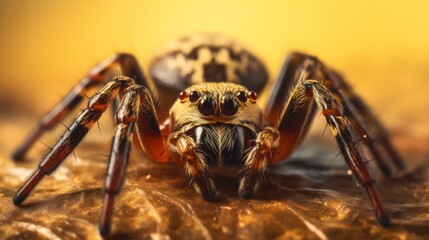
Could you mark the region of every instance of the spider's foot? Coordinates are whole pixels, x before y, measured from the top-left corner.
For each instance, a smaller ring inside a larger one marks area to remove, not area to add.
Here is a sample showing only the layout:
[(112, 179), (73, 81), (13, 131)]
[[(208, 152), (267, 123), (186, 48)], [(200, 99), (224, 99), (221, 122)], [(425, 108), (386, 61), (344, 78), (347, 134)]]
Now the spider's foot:
[(385, 212), (381, 213), (377, 211), (376, 214), (376, 218), (378, 223), (383, 227), (389, 227), (391, 223), (390, 220), (389, 216), (384, 213)]
[(24, 196), (16, 194), (15, 194), (12, 199), (13, 203), (15, 206), (19, 206), (27, 197), (28, 196)]
[(251, 189), (245, 189), (243, 190), (239, 190), (239, 196), (244, 199), (251, 199), (255, 193), (256, 192)]
[(263, 177), (263, 173), (261, 172), (257, 172), (255, 173), (250, 171), (246, 171), (244, 176), (241, 178), (239, 188), (239, 196), (244, 199), (250, 199), (256, 193), (260, 186), (262, 182)]
[(110, 233), (110, 225), (105, 225), (101, 226), (100, 224), (99, 228), (99, 232), (102, 237), (107, 237)]
[(380, 169), (385, 177), (392, 177), (393, 175), (393, 171), (391, 167), (387, 166), (380, 166)]
[(33, 174), (27, 181), (15, 194), (12, 199), (14, 204), (15, 205), (19, 205), (27, 199), (31, 192), (41, 180), (45, 175), (40, 169), (37, 169)]
[(23, 159), (24, 154), (24, 150), (20, 148), (18, 149), (14, 152), (13, 152), (11, 156), (12, 160), (17, 161), (19, 161)]
[(102, 210), (99, 223), (99, 232), (101, 236), (105, 237), (109, 235), (111, 230), (112, 218), (113, 211), (114, 207), (114, 198), (115, 194), (113, 193), (106, 192)]
[(212, 201), (216, 200), (217, 196), (216, 188), (213, 180), (212, 177), (207, 174), (203, 174), (203, 175), (193, 177), (191, 180), (191, 185), (197, 193), (198, 192), (205, 200), (209, 201)]

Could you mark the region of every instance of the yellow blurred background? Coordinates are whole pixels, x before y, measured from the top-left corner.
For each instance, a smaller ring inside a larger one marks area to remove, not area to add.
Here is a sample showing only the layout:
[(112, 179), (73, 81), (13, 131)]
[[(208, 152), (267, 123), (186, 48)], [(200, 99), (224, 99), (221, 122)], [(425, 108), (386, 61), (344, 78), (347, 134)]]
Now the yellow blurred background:
[(419, 136), (423, 133), (429, 136), (427, 124), (429, 108), (428, 86), (429, 74), (429, 1), (319, 1), (315, 0), (293, 1), (239, 1), (227, 0), (205, 1), (190, 0), (182, 1), (52, 1), (43, 0), (39, 1), (0, 1), (0, 103), (2, 114), (18, 108), (33, 116), (40, 116), (57, 102), (94, 64), (116, 52), (129, 52), (135, 54), (146, 71), (151, 58), (164, 43), (173, 38), (194, 32), (221, 32), (235, 37), (267, 64), (272, 80), (276, 75), (287, 52), (298, 50), (315, 55), (344, 74), (360, 94), (365, 98), (388, 127)]

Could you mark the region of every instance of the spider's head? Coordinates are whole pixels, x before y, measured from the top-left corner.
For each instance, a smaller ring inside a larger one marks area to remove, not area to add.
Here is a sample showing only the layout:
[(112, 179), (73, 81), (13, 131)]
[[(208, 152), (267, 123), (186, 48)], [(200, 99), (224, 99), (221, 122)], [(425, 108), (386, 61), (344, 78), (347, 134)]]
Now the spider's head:
[(242, 121), (257, 121), (259, 124), (261, 113), (259, 107), (255, 104), (257, 97), (256, 93), (248, 90), (244, 87), (240, 85), (231, 83), (202, 83), (193, 86), (180, 93), (178, 99), (171, 109), (170, 114), (174, 119), (172, 120), (183, 122), (192, 122), (199, 126), (200, 122), (204, 124), (211, 123), (232, 123)]

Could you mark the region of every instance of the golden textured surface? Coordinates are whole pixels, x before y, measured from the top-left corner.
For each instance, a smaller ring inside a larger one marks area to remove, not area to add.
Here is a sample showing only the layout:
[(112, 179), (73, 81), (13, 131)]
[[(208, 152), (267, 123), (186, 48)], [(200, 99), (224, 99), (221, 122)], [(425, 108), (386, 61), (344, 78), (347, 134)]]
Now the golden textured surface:
[[(181, 168), (173, 164), (155, 164), (134, 150), (132, 155), (126, 181), (122, 193), (116, 200), (112, 239), (274, 239), (337, 239), (341, 238), (356, 239), (378, 238), (385, 239), (427, 239), (429, 235), (429, 171), (427, 143), (397, 136), (395, 142), (406, 157), (409, 168), (406, 172), (398, 173), (391, 179), (386, 179), (377, 174), (382, 196), (393, 221), (392, 227), (383, 229), (375, 222), (370, 204), (363, 189), (359, 188), (347, 173), (347, 168), (340, 157), (336, 157), (337, 151), (329, 137), (322, 142), (319, 136), (306, 142), (304, 148), (287, 162), (270, 168), (266, 183), (252, 200), (241, 200), (237, 193), (238, 184), (233, 174), (216, 174), (215, 180), (223, 198), (217, 202), (207, 202), (191, 190)], [(33, 123), (33, 119), (1, 117), (0, 165), (0, 239), (99, 239), (97, 225), (102, 203), (102, 185), (109, 148), (110, 133), (102, 132), (103, 138), (95, 128), (85, 142), (76, 151), (77, 158), (70, 156), (53, 175), (46, 177), (22, 207), (14, 207), (10, 199), (14, 192), (35, 168), (44, 150), (43, 144), (38, 144), (24, 163), (14, 163), (9, 157), (11, 150), (27, 132)]]

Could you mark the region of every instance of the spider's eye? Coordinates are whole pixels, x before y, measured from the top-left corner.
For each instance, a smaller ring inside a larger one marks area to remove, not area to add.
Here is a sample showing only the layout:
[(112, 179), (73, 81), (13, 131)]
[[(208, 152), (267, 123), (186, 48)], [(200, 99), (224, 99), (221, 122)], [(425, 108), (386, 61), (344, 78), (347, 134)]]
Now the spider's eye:
[(244, 91), (239, 91), (236, 96), (240, 101), (244, 103), (247, 102), (248, 96), (248, 94)]
[(257, 99), (257, 93), (253, 91), (251, 91), (249, 95), (249, 97), (252, 103), (255, 103)]
[(188, 99), (188, 93), (185, 91), (183, 91), (179, 93), (179, 100), (183, 103), (187, 101)]
[(236, 101), (234, 99), (233, 94), (229, 93), (226, 94), (221, 97), (221, 103), (220, 105), (222, 113), (223, 114), (229, 116), (231, 116), (238, 112), (238, 105)]
[(198, 104), (198, 109), (201, 114), (205, 116), (214, 115), (215, 115), (216, 102), (214, 98), (210, 96), (206, 95), (205, 95)]
[(193, 102), (197, 101), (200, 97), (200, 93), (197, 91), (191, 91), (189, 95), (189, 99), (192, 103)]

